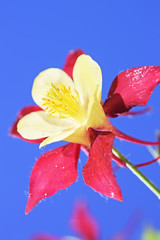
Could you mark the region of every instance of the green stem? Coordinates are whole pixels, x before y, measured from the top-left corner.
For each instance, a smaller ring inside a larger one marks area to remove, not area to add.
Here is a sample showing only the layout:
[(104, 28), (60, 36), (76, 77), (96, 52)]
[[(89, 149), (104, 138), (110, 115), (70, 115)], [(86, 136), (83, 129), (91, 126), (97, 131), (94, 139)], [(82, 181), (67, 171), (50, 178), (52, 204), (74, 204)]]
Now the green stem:
[(117, 149), (113, 147), (113, 149), (112, 149), (114, 154), (120, 158), (132, 172), (134, 174), (150, 189), (158, 198), (159, 200), (160, 198), (160, 190), (146, 177), (134, 166), (131, 162), (120, 153)]

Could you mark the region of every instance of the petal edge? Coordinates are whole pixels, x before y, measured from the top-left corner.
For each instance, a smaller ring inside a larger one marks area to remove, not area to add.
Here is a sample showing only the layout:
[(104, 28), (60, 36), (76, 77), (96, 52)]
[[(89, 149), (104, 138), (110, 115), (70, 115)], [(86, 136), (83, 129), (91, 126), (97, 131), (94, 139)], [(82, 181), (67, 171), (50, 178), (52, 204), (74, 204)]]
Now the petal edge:
[(31, 174), (30, 179), (29, 192), (29, 196), (25, 212), (27, 215), (39, 201), (54, 194), (60, 190), (62, 190), (68, 187), (76, 181), (78, 176), (77, 170), (77, 166), (79, 155), (80, 149), (80, 145), (70, 143), (66, 145), (50, 151), (44, 154), (38, 159), (33, 168)]
[(113, 173), (111, 162), (112, 158), (112, 147), (115, 136), (115, 135), (111, 133), (107, 133), (109, 134), (105, 136), (99, 135), (93, 143), (87, 163), (84, 167), (83, 170), (83, 177), (86, 184), (87, 185), (92, 188), (96, 191), (106, 196), (113, 198), (117, 200), (122, 201), (122, 194), (120, 189), (116, 181), (116, 179)]

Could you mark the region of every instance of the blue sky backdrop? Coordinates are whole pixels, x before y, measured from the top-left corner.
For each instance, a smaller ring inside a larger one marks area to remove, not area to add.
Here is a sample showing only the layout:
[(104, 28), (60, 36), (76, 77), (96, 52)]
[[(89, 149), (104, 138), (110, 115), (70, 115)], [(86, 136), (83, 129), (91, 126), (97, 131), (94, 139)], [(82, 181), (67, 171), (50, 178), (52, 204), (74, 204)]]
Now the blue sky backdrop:
[[(21, 140), (11, 138), (8, 134), (8, 129), (13, 122), (18, 111), (26, 105), (33, 104), (31, 93), (32, 84), (34, 79), (39, 72), (50, 67), (62, 68), (67, 54), (72, 49), (81, 48), (100, 64), (103, 76), (103, 92), (102, 97), (104, 101), (112, 81), (119, 72), (136, 66), (155, 65), (160, 65), (160, 4), (158, 0), (149, 1), (139, 0), (122, 1), (94, 0), (85, 0), (77, 1), (73, 0), (19, 1), (21, 0), (7, 1), (1, 0), (0, 9), (0, 41), (1, 91), (0, 95), (1, 115), (1, 145), (0, 149), (1, 163), (0, 186), (1, 191), (0, 206), (0, 216), (1, 220), (0, 239), (28, 240), (35, 233), (44, 232), (59, 236), (72, 234), (67, 224), (75, 199), (85, 199), (88, 203), (90, 210), (100, 224), (103, 239), (112, 236), (122, 228), (130, 217), (137, 209), (143, 214), (143, 218), (132, 239), (140, 239), (141, 230), (148, 224), (160, 229), (159, 215), (160, 211), (160, 202), (129, 170), (121, 169), (116, 172), (117, 179), (122, 191), (124, 200), (122, 203), (102, 197), (84, 184), (81, 172), (87, 158), (81, 153), (78, 170), (79, 174), (78, 181), (66, 190), (62, 191), (38, 204), (29, 215), (25, 216), (24, 212), (27, 199), (29, 180), (31, 170), (37, 158), (45, 152), (63, 144), (59, 143), (53, 144), (39, 150), (38, 145), (26, 143)], [(124, 117), (111, 120), (120, 130), (136, 137), (146, 140), (155, 140), (155, 130), (160, 128), (160, 86), (157, 86), (147, 105), (153, 105), (153, 111), (148, 114), (131, 118)], [(151, 160), (152, 157), (145, 147), (116, 140), (114, 145), (121, 151), (134, 163)], [(160, 189), (160, 166), (156, 163), (151, 166), (141, 169)]]

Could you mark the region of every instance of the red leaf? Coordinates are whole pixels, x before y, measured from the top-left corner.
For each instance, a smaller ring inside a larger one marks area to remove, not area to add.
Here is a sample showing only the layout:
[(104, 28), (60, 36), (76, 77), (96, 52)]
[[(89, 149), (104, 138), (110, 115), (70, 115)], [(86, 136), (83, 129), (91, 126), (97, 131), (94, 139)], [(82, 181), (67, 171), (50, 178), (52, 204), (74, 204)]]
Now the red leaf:
[(72, 218), (71, 222), (72, 226), (75, 231), (76, 232), (85, 240), (98, 240), (99, 234), (99, 228), (98, 224), (95, 219), (91, 216), (85, 204), (79, 203), (81, 204), (76, 205)]
[(74, 65), (77, 59), (80, 55), (85, 54), (81, 49), (76, 49), (78, 50), (70, 51), (70, 52), (67, 57), (66, 61), (64, 65), (63, 70), (64, 71), (72, 78), (73, 78), (72, 74)]
[(112, 83), (108, 96), (108, 97), (103, 106), (104, 108), (105, 113), (109, 116), (114, 116), (119, 113), (123, 113), (126, 112), (135, 106), (142, 106), (146, 105), (153, 91), (156, 86), (160, 81), (160, 66), (147, 66), (143, 67), (138, 67), (126, 70), (127, 71), (122, 72), (116, 77)]
[(115, 136), (114, 134), (110, 133), (109, 134), (104, 136), (100, 135), (95, 140), (91, 149), (89, 158), (87, 162), (87, 163), (83, 169), (83, 175), (85, 183), (96, 191), (106, 196), (122, 201), (122, 196), (121, 191), (116, 181), (116, 179), (113, 173), (111, 162), (112, 156), (112, 147)]
[(20, 138), (28, 142), (35, 143), (39, 143), (43, 141), (44, 139), (45, 138), (41, 139), (29, 140), (24, 138), (18, 133), (17, 128), (18, 121), (23, 117), (28, 114), (32, 112), (39, 111), (43, 110), (38, 106), (34, 105), (36, 106), (32, 105), (34, 106), (27, 106), (21, 109), (18, 114), (16, 120), (11, 127), (9, 131), (9, 132), (11, 136)]
[(55, 149), (48, 152), (44, 154), (39, 158), (35, 164), (31, 173), (30, 179), (29, 192), (29, 196), (26, 208), (26, 214), (30, 212), (35, 205), (41, 200), (54, 194), (60, 190), (65, 189), (75, 182), (78, 176), (77, 169), (77, 164), (79, 156), (80, 149), (80, 145), (71, 143), (66, 145)]

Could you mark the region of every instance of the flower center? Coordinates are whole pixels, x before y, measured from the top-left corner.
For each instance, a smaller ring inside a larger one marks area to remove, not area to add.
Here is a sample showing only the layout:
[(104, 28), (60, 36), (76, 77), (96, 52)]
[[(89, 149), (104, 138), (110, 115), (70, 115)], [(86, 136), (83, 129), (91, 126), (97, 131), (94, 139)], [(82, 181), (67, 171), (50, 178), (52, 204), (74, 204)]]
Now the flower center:
[(44, 102), (43, 105), (45, 107), (45, 111), (47, 111), (49, 115), (49, 116), (54, 118), (57, 117), (57, 113), (59, 118), (66, 118), (70, 117), (81, 122), (84, 118), (86, 114), (80, 103), (79, 96), (78, 92), (72, 93), (70, 86), (68, 88), (63, 84), (61, 83), (60, 82), (58, 87), (51, 83), (51, 86), (49, 90), (46, 94), (46, 97), (42, 98), (43, 102)]

